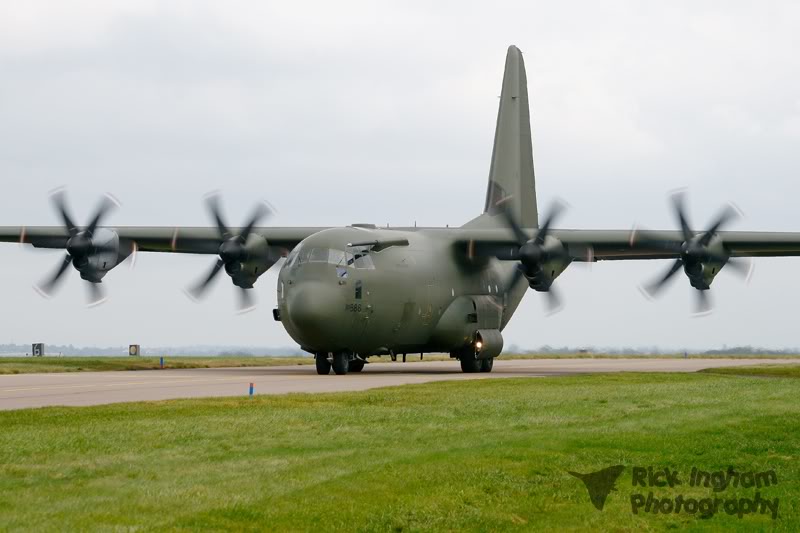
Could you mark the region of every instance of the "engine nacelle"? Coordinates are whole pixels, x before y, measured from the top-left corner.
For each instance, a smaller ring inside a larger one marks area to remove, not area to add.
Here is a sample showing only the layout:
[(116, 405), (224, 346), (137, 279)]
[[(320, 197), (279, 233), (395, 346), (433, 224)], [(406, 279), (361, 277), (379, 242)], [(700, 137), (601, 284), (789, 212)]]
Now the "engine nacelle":
[(245, 247), (247, 254), (247, 260), (242, 262), (226, 263), (225, 269), (235, 285), (244, 288), (252, 288), (257, 279), (276, 263), (278, 259), (270, 249), (267, 240), (262, 236), (252, 232), (248, 237)]
[(86, 257), (75, 257), (73, 263), (74, 268), (79, 271), (82, 279), (93, 282), (98, 282), (112, 269), (126, 259), (132, 251), (130, 246), (120, 246), (120, 239), (116, 231), (104, 228), (99, 228), (92, 234), (91, 243), (93, 251)]
[[(691, 286), (699, 290), (705, 290), (709, 289), (714, 279), (725, 265), (727, 260), (723, 261), (722, 259), (727, 258), (727, 252), (724, 247), (722, 241), (719, 237), (714, 237), (706, 247), (712, 254), (701, 263), (690, 263), (684, 262), (684, 271), (690, 281)], [(720, 259), (714, 260), (715, 257)]]
[(571, 262), (563, 252), (564, 246), (561, 241), (551, 236), (547, 236), (544, 243), (543, 249), (549, 257), (553, 258), (537, 266), (535, 270), (531, 271), (522, 270), (531, 288), (537, 291), (547, 291), (558, 276), (561, 275)]

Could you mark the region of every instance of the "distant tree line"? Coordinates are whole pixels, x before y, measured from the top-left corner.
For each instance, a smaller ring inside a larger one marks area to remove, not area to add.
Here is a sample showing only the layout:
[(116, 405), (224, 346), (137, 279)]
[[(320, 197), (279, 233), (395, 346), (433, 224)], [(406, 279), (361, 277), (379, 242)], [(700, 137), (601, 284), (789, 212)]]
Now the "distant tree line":
[[(309, 355), (296, 347), (247, 347), (225, 346), (198, 346), (151, 347), (141, 346), (141, 355), (204, 356), (220, 356), (231, 357), (272, 355), (273, 356), (288, 356)], [(49, 344), (45, 343), (45, 355), (50, 356), (62, 355), (67, 356), (128, 356), (128, 346), (99, 347)], [(32, 348), (31, 344), (0, 344), (0, 355), (29, 355)]]
[[(586, 354), (611, 355), (659, 355), (687, 353), (693, 355), (791, 355), (800, 354), (800, 349), (794, 348), (771, 349), (751, 346), (737, 346), (706, 350), (688, 349), (672, 349), (655, 346), (639, 347), (554, 346), (546, 345), (534, 349), (521, 347), (512, 344), (503, 351), (507, 354)], [(213, 346), (202, 345), (190, 346), (157, 346), (151, 347), (142, 345), (141, 350), (142, 355), (205, 356), (237, 357), (246, 356), (297, 356), (310, 355), (296, 347), (263, 347)], [(128, 356), (128, 346), (115, 346), (109, 347), (45, 344), (45, 355), (86, 356)], [(31, 354), (31, 344), (0, 344), (0, 356)]]
[(610, 355), (662, 355), (687, 353), (693, 355), (795, 355), (800, 354), (800, 348), (789, 348), (773, 349), (749, 346), (737, 346), (731, 347), (725, 346), (719, 349), (702, 350), (689, 348), (677, 349), (664, 348), (656, 346), (642, 347), (602, 347), (586, 346), (582, 347), (566, 346), (556, 346), (544, 345), (536, 349), (522, 348), (516, 345), (511, 345), (504, 349), (504, 353), (513, 354), (587, 354)]

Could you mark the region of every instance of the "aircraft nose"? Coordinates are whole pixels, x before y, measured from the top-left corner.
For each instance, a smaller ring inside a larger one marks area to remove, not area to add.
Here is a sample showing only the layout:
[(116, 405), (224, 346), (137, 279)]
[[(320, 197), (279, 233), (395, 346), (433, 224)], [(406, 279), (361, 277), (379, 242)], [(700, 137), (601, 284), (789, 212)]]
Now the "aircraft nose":
[(287, 296), (286, 307), (288, 318), (304, 346), (322, 350), (339, 348), (339, 335), (342, 331), (339, 325), (342, 315), (343, 304), (337, 290), (321, 283), (307, 282), (302, 282), (291, 288)]

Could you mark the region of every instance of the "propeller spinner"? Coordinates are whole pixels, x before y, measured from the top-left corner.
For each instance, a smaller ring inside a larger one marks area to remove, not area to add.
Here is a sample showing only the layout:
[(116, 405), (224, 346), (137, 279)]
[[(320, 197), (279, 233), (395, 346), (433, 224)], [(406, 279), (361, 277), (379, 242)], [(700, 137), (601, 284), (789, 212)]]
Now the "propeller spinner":
[(66, 271), (70, 264), (79, 271), (82, 278), (88, 282), (86, 286), (88, 290), (88, 306), (94, 306), (103, 303), (107, 298), (104, 291), (100, 285), (101, 279), (105, 272), (95, 268), (90, 260), (93, 255), (104, 253), (117, 253), (117, 246), (113, 243), (99, 243), (94, 239), (101, 221), (107, 216), (110, 211), (119, 206), (119, 202), (114, 197), (107, 193), (100, 201), (88, 225), (83, 228), (77, 227), (69, 213), (64, 188), (53, 191), (50, 196), (54, 206), (58, 213), (69, 236), (65, 245), (66, 253), (63, 259), (56, 269), (53, 274), (34, 286), (35, 290), (44, 297), (50, 298), (60, 283)]
[(548, 263), (555, 262), (569, 263), (572, 259), (563, 245), (550, 243), (547, 238), (551, 230), (553, 222), (567, 209), (567, 204), (562, 201), (555, 201), (551, 206), (548, 214), (536, 234), (535, 238), (530, 239), (522, 229), (511, 210), (501, 205), (505, 200), (501, 200), (497, 205), (504, 207), (500, 211), (506, 223), (516, 237), (519, 246), (517, 255), (519, 263), (508, 285), (508, 290), (515, 285), (520, 276), (525, 275), (531, 288), (546, 295), (547, 301), (548, 314), (554, 314), (563, 308), (562, 300), (558, 292), (553, 285), (553, 277), (546, 271), (545, 267)]
[(211, 283), (224, 267), (226, 272), (239, 289), (238, 312), (243, 313), (255, 309), (255, 302), (249, 290), (253, 288), (255, 277), (243, 272), (242, 265), (250, 261), (259, 261), (268, 265), (261, 272), (274, 262), (271, 251), (264, 240), (264, 246), (251, 245), (248, 240), (252, 233), (253, 228), (273, 211), (266, 202), (259, 203), (254, 210), (248, 221), (238, 234), (234, 233), (226, 223), (221, 211), (218, 192), (209, 194), (206, 198), (206, 205), (215, 223), (221, 242), (218, 252), (219, 258), (205, 277), (185, 292), (194, 300), (202, 298)]
[(697, 299), (695, 313), (699, 315), (708, 314), (712, 309), (712, 304), (707, 292), (714, 277), (723, 266), (729, 266), (733, 272), (745, 278), (750, 275), (752, 264), (751, 260), (730, 257), (721, 238), (717, 235), (718, 231), (735, 220), (741, 217), (740, 211), (731, 205), (725, 206), (705, 232), (694, 232), (691, 228), (685, 209), (684, 191), (672, 194), (672, 202), (674, 213), (681, 230), (682, 242), (664, 240), (653, 237), (644, 232), (639, 232), (635, 239), (636, 244), (674, 252), (680, 254), (665, 273), (649, 283), (641, 287), (642, 292), (649, 298), (653, 298), (659, 294), (664, 287), (682, 268), (696, 291)]

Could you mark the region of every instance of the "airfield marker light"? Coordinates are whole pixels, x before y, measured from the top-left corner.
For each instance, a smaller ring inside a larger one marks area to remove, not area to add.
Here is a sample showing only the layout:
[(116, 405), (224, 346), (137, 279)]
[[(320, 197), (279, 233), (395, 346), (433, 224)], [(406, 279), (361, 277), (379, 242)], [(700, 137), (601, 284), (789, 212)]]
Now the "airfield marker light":
[(249, 385), (249, 396), (252, 397), (253, 397), (254, 393), (254, 383), (251, 382)]

